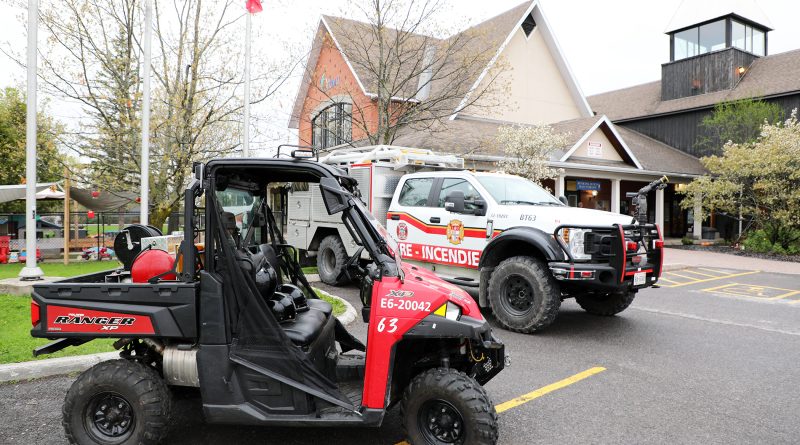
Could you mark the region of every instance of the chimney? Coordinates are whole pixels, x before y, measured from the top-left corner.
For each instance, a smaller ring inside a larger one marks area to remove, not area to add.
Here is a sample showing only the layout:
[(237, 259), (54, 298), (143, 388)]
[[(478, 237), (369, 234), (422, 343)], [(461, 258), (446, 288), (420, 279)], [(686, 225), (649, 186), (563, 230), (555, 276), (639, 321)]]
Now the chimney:
[(434, 61), (436, 49), (434, 45), (426, 45), (423, 55), (423, 72), (419, 75), (416, 98), (420, 101), (424, 101), (430, 96), (431, 84), (431, 80), (433, 76), (433, 69), (432, 65)]

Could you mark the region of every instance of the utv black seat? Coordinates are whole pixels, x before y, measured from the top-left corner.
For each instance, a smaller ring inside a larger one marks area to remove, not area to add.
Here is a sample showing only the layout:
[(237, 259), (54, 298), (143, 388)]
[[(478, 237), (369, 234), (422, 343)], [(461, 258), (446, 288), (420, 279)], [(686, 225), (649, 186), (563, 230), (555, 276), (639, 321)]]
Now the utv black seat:
[(326, 316), (326, 318), (331, 316), (333, 308), (331, 304), (326, 301), (319, 299), (315, 298), (311, 298), (307, 300), (307, 302), (310, 309), (320, 311)]
[[(311, 308), (310, 310), (298, 313), (294, 321), (282, 323), (281, 326), (286, 334), (295, 345), (303, 347), (307, 347), (317, 339), (325, 326), (329, 316), (321, 310)], [(309, 305), (311, 305), (311, 301), (320, 301), (318, 300), (309, 300)], [(323, 301), (324, 304), (331, 305)]]

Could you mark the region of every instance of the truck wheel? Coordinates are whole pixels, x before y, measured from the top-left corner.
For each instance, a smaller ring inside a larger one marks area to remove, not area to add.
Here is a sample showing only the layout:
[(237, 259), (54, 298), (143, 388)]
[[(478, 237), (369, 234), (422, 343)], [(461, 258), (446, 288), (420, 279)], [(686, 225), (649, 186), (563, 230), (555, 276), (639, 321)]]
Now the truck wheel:
[(63, 408), (63, 424), (66, 437), (71, 444), (100, 444), (104, 445), (133, 444), (158, 444), (163, 438), (167, 430), (171, 404), (171, 397), (167, 386), (161, 377), (152, 369), (133, 361), (121, 359), (99, 363), (81, 374), (68, 390)]
[(454, 444), (471, 445), (496, 444), (498, 437), (498, 417), (492, 402), (485, 390), (476, 380), (454, 369), (434, 368), (417, 375), (406, 388), (401, 405), (401, 416), (408, 440), (413, 445), (433, 445)]
[(495, 316), (503, 327), (510, 330), (523, 333), (531, 333), (550, 325), (555, 319), (561, 303), (560, 293), (557, 283), (542, 262), (534, 258), (523, 256), (517, 256), (502, 261), (493, 272), (489, 279), (488, 292), (488, 297)]
[(577, 302), (585, 311), (592, 314), (606, 316), (612, 316), (621, 312), (628, 308), (633, 301), (636, 293), (628, 290), (604, 294), (588, 294), (575, 297)]
[(321, 241), (317, 255), (317, 263), (318, 273), (322, 282), (329, 285), (337, 286), (347, 283), (346, 278), (338, 279), (348, 258), (345, 248), (340, 238), (335, 235), (328, 235)]

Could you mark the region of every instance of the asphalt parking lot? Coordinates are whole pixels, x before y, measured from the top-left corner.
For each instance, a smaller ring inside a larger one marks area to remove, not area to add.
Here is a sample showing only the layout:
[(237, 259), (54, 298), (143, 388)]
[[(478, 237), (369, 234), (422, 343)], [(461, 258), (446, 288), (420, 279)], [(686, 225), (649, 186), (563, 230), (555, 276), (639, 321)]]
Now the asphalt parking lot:
[[(709, 268), (695, 268), (665, 273), (661, 288), (642, 291), (628, 310), (615, 317), (588, 316), (573, 301), (565, 301), (555, 325), (533, 337), (497, 330), (512, 357), (512, 365), (486, 386), (500, 413), (500, 444), (556, 443), (569, 444), (602, 443), (797, 443), (800, 436), (800, 384), (800, 276)], [(377, 430), (256, 428), (204, 425), (196, 393), (183, 390), (177, 394), (176, 414), (166, 444), (320, 444), (396, 444), (403, 439), (398, 412), (390, 412), (383, 427)], [(63, 397), (74, 377), (60, 377), (0, 387), (0, 440), (4, 443), (64, 443), (59, 416)], [(354, 288), (332, 290), (358, 306)], [(349, 329), (361, 338), (366, 336), (365, 326), (358, 321)]]

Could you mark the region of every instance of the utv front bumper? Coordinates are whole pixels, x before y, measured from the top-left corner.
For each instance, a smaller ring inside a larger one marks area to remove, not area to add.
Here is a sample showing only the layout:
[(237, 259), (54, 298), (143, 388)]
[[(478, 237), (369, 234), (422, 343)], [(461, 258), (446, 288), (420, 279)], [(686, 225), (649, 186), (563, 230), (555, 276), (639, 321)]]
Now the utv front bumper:
[(463, 340), (463, 351), (474, 364), (473, 369), (475, 379), (482, 384), (486, 383), (504, 368), (508, 360), (505, 351), (505, 346), (494, 334), (490, 324), (484, 319), (478, 319), (467, 316), (462, 316), (456, 321), (432, 314), (423, 319), (416, 325), (404, 334), (404, 338), (418, 338), (429, 339), (434, 338)]

